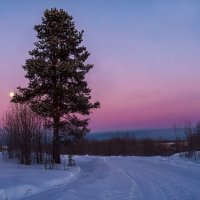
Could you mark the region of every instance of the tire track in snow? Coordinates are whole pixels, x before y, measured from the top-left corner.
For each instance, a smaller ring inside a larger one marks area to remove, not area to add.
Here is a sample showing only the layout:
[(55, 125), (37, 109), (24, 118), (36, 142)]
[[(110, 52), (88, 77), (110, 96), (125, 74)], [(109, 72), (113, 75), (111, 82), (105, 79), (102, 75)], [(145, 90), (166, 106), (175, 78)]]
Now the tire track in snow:
[[(131, 179), (137, 184), (137, 187), (132, 189), (136, 192), (138, 192), (138, 196), (134, 195), (135, 199), (146, 199), (159, 200), (163, 199), (170, 200), (190, 200), (194, 199), (195, 200), (199, 199), (200, 195), (199, 181), (198, 177), (191, 182), (191, 177), (185, 174), (185, 168), (184, 170), (179, 167), (169, 165), (165, 168), (165, 164), (159, 163), (155, 163), (151, 161), (139, 159), (133, 160), (131, 163), (130, 161), (128, 166), (118, 161), (114, 160), (113, 165), (119, 166), (129, 177)], [(134, 199), (131, 195), (130, 194), (130, 199)], [(176, 171), (179, 170), (179, 173)], [(187, 183), (188, 177), (189, 179)]]

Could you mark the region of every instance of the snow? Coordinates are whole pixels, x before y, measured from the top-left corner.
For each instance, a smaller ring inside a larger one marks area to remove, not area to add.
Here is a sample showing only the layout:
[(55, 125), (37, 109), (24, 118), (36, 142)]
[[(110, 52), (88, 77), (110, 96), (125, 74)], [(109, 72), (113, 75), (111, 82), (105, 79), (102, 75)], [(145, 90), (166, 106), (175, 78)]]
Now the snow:
[(7, 162), (1, 159), (0, 164), (0, 200), (8, 200), (12, 199), (15, 200), (19, 199), (48, 190), (54, 188), (60, 187), (68, 183), (77, 178), (81, 168), (68, 168), (67, 171), (61, 170), (44, 170), (44, 166), (40, 165), (32, 166), (28, 166), (20, 165), (15, 163)]
[(181, 158), (177, 155), (169, 157), (119, 157), (115, 156), (107, 157), (83, 156), (77, 156), (75, 157), (78, 167), (73, 168), (69, 168), (66, 170), (45, 170), (40, 166), (25, 166), (8, 163), (2, 160), (0, 162), (0, 200), (22, 199), (31, 200), (67, 200), (65, 199), (74, 200), (147, 200), (191, 200), (189, 199), (200, 200), (200, 162), (184, 158)]

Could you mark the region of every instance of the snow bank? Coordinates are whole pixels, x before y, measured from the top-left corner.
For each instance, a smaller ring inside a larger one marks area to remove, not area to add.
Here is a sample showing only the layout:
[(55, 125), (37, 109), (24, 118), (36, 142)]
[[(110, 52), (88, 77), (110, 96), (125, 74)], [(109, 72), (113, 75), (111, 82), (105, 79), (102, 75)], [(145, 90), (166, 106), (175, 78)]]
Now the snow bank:
[(69, 168), (66, 170), (44, 170), (44, 166), (27, 166), (15, 164), (7, 163), (1, 159), (0, 164), (0, 200), (8, 200), (12, 199), (15, 200), (19, 199), (35, 194), (54, 188), (63, 186), (77, 178), (80, 172), (80, 168)]

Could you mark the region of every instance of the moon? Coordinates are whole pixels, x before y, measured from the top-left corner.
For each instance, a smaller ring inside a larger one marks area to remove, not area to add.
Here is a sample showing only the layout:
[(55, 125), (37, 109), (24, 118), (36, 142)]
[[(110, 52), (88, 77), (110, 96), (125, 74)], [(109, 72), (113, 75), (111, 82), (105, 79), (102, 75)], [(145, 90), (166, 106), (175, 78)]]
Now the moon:
[(9, 95), (11, 97), (15, 96), (14, 95), (14, 92), (10, 92)]

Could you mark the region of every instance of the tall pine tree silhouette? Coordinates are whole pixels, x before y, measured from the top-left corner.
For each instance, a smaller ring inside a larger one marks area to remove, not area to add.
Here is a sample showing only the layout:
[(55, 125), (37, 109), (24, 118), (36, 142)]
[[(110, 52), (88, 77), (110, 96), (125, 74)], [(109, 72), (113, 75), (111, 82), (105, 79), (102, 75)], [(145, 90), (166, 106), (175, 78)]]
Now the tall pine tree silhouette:
[(83, 33), (83, 31), (78, 32), (73, 21), (73, 17), (63, 10), (54, 9), (49, 10), (45, 10), (41, 24), (34, 27), (37, 32), (38, 41), (34, 43), (35, 47), (32, 51), (29, 52), (31, 58), (26, 60), (25, 64), (23, 67), (26, 72), (25, 76), (29, 81), (27, 88), (18, 87), (18, 91), (11, 100), (16, 103), (28, 103), (33, 111), (47, 119), (47, 125), (53, 128), (53, 143), (52, 152), (53, 162), (60, 163), (60, 146), (61, 140), (66, 140), (73, 142), (89, 131), (87, 127), (88, 123), (88, 119), (80, 119), (79, 115), (89, 115), (92, 109), (100, 107), (100, 102), (91, 103), (91, 90), (88, 86), (85, 76), (94, 65), (84, 63), (89, 56), (89, 54), (86, 47), (81, 45)]

